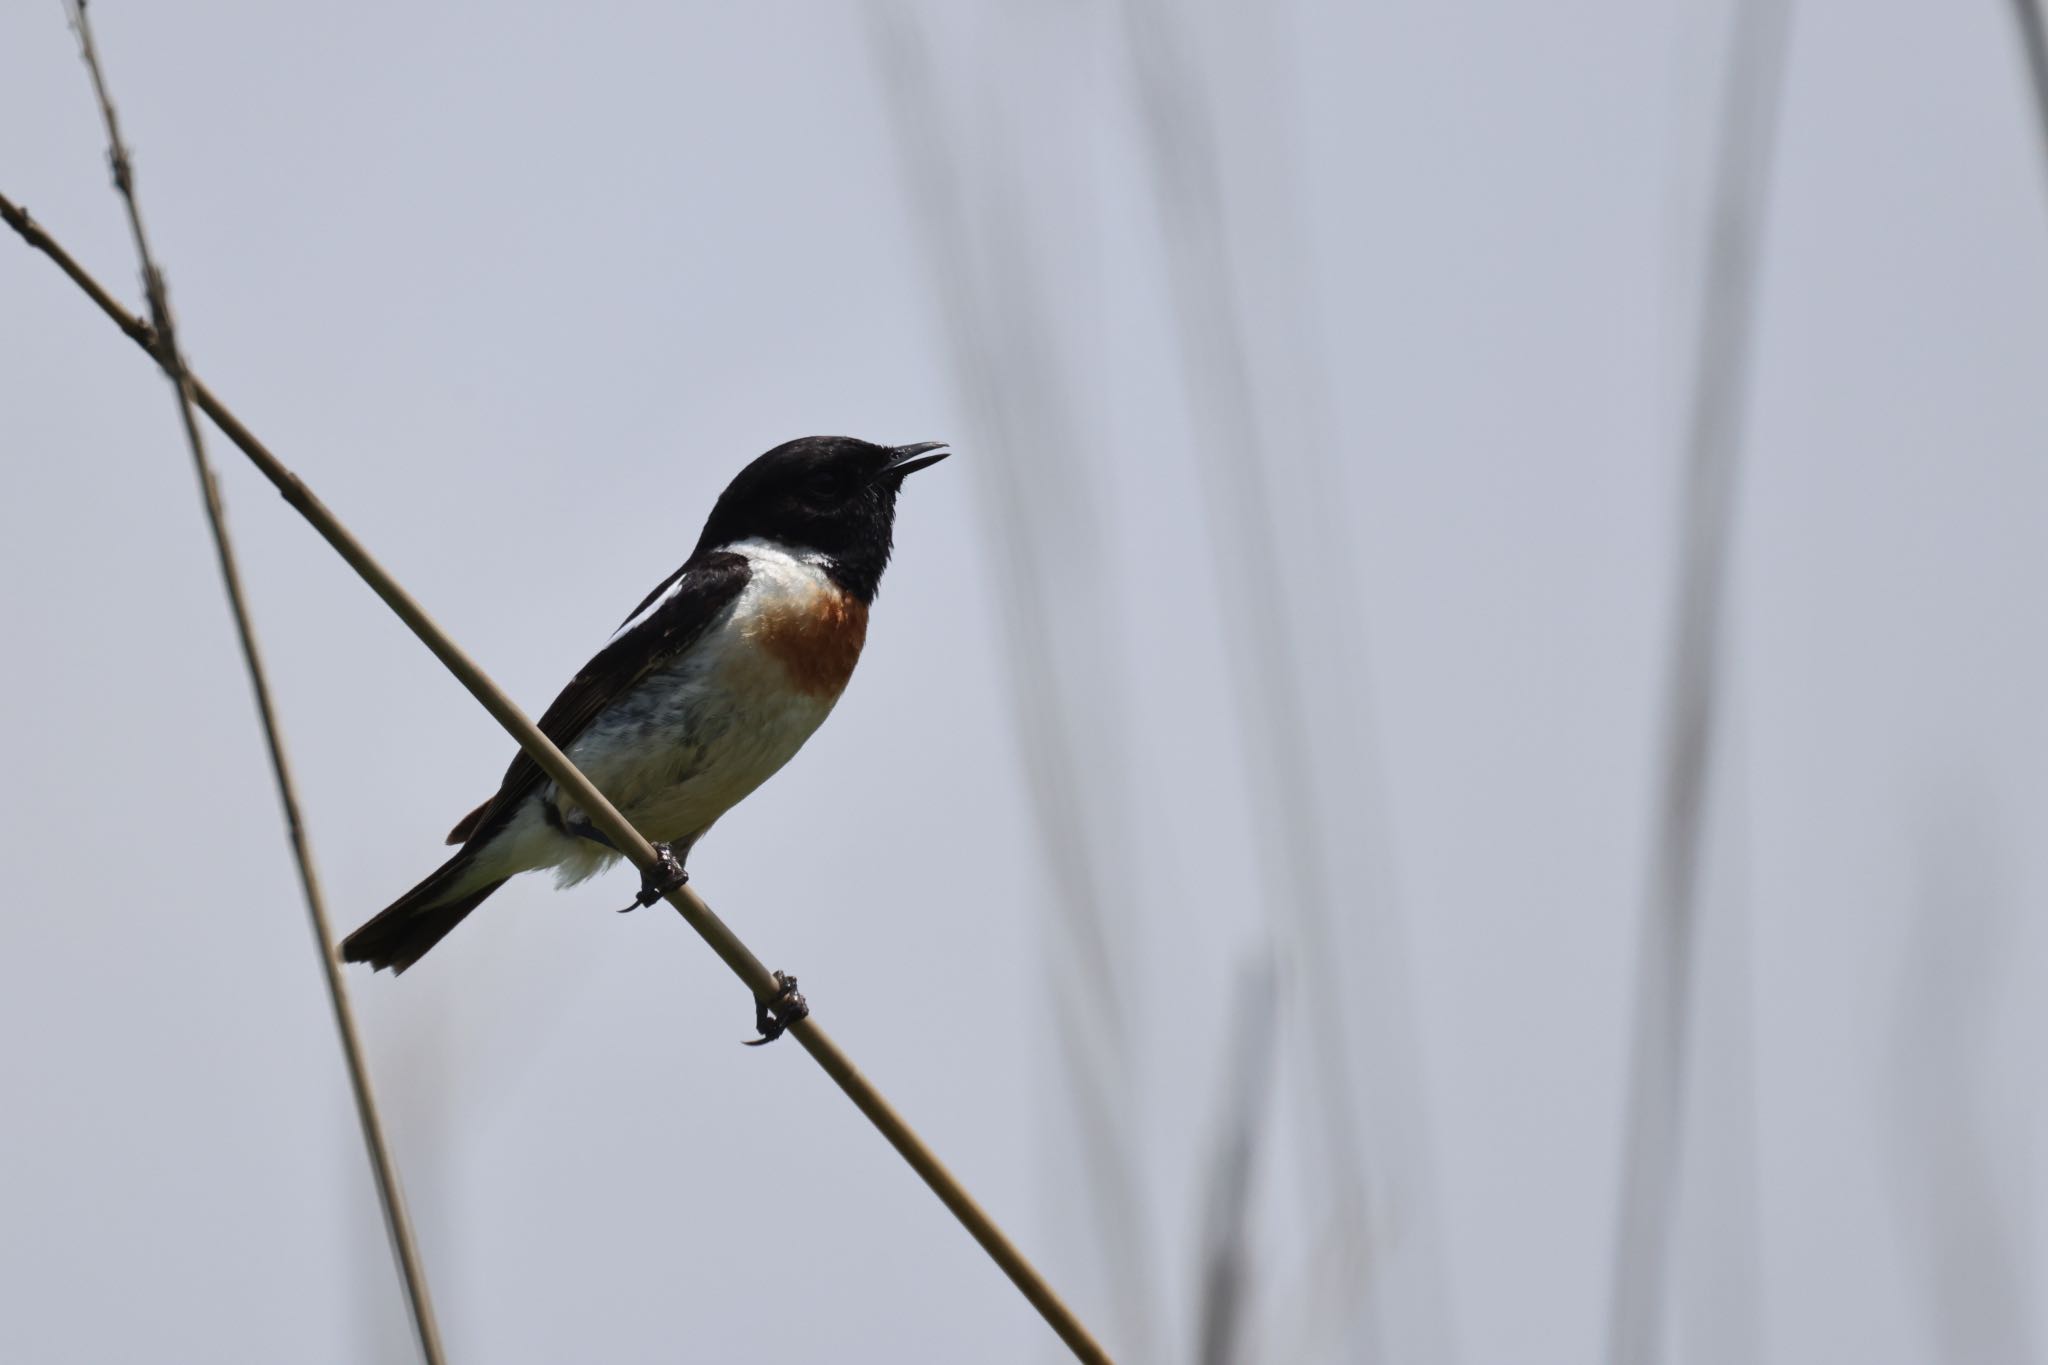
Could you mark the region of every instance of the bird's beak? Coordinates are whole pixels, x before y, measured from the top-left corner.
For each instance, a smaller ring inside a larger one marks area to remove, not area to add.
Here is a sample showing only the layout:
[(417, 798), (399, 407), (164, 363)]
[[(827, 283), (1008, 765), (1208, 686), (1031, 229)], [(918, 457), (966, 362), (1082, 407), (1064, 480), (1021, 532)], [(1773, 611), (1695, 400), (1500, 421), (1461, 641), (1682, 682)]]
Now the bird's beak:
[(882, 471), (882, 475), (899, 481), (910, 473), (936, 463), (948, 457), (952, 452), (944, 448), (948, 443), (941, 441), (930, 441), (894, 448), (891, 453), (892, 458)]

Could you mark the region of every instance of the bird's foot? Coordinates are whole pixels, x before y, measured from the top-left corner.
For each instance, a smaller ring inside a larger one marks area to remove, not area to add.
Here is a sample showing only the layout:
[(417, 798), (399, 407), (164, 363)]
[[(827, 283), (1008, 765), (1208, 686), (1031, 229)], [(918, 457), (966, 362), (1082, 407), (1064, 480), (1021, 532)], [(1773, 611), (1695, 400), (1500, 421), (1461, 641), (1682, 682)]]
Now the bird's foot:
[(633, 903), (621, 909), (618, 913), (628, 913), (636, 909), (652, 905), (688, 883), (688, 874), (669, 844), (656, 842), (652, 846), (658, 857), (655, 866), (643, 875), (643, 884)]
[(761, 1036), (753, 1040), (747, 1040), (745, 1045), (756, 1046), (765, 1045), (780, 1037), (788, 1027), (808, 1016), (807, 1002), (797, 989), (797, 977), (778, 971), (773, 974), (779, 990), (773, 997), (756, 997), (756, 1027)]

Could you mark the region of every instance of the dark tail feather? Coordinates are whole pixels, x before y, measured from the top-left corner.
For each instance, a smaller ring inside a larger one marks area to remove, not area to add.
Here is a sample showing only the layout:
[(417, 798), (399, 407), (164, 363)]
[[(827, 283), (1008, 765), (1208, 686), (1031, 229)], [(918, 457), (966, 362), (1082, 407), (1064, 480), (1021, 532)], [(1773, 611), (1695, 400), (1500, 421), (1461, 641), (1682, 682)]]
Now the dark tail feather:
[(397, 975), (416, 963), (472, 911), (504, 883), (504, 877), (451, 897), (448, 892), (462, 883), (471, 859), (467, 851), (460, 853), (350, 935), (341, 945), (344, 961), (369, 963), (378, 970), (389, 968)]

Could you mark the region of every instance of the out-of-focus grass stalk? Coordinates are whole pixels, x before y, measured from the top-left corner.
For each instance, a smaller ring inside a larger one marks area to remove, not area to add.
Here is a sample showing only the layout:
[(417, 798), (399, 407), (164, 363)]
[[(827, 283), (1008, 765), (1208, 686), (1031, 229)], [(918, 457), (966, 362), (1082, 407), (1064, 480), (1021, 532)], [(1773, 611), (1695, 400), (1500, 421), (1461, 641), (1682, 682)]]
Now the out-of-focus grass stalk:
[(1895, 1119), (1886, 1129), (1920, 1286), (1926, 1291), (1936, 1359), (1978, 1365), (2024, 1365), (2038, 1361), (2023, 1226), (2014, 1215), (2026, 1203), (2024, 1179), (2001, 1188), (2000, 1180), (2028, 1150), (2023, 1126), (2004, 1122), (1990, 1078), (1996, 1059), (1998, 1013), (2019, 956), (2009, 950), (2014, 921), (1999, 894), (1997, 848), (1971, 817), (1975, 805), (1950, 799), (1932, 822), (1905, 944), (1886, 1071)]
[[(1003, 73), (979, 83), (981, 118), (956, 117), (946, 106), (920, 21), (908, 7), (880, 2), (870, 7), (870, 26), (884, 94), (930, 265), (955, 375), (988, 456), (972, 462), (1007, 636), (1007, 668), (1032, 806), (1054, 884), (1049, 972), (1088, 1209), (1106, 1275), (1120, 1356), (1133, 1362), (1155, 1359), (1154, 1282), (1143, 1176), (1141, 1117), (1131, 1031), (1143, 982), (1129, 926), (1136, 906), (1119, 861), (1128, 845), (1127, 757), (1119, 732), (1127, 701), (1114, 638), (1091, 449), (1057, 359), (1057, 302), (1043, 248), (1023, 230), (1029, 194), (1016, 184), (1018, 162), (992, 129), (1001, 128)], [(1070, 182), (1048, 192), (1071, 204), (1085, 188)], [(1009, 68), (1025, 60), (1013, 48)]]
[(1752, 339), (1758, 269), (1790, 20), (1790, 0), (1737, 0), (1723, 91), (1680, 506), (1680, 552), (1658, 779), (1659, 799), (1640, 939), (1607, 1354), (1611, 1365), (1646, 1365), (1661, 1354), (1692, 1016), (1701, 849), (1712, 776), (1727, 569)]
[(2029, 80), (2044, 159), (2048, 159), (2048, 16), (2044, 16), (2042, 0), (2011, 0)]
[(1270, 1101), (1277, 1040), (1277, 989), (1272, 964), (1263, 958), (1244, 969), (1228, 1039), (1234, 1044), (1229, 1065), (1224, 1073), (1215, 1149), (1209, 1164), (1197, 1291), (1196, 1362), (1200, 1365), (1228, 1365), (1254, 1358), (1245, 1354), (1246, 1322), (1252, 1303), (1251, 1207), (1257, 1152)]
[(85, 0), (71, 0), (69, 11), (107, 135), (113, 181), (123, 203), (140, 267), (158, 360), (175, 391), (180, 422), (200, 490), (220, 576), (240, 646), (323, 973), (323, 979), (394, 1259), (397, 1263), (421, 1357), (431, 1365), (445, 1360), (424, 1266), (380, 1112), (342, 968), (335, 956), (323, 889), (315, 870), (296, 785), (250, 614), (217, 480), (196, 415), (193, 383), (178, 342), (165, 279), (151, 251), (134, 186), (133, 167), (94, 42)]
[[(1314, 1199), (1324, 1232), (1306, 1265), (1329, 1290), (1307, 1297), (1322, 1322), (1295, 1325), (1303, 1342), (1331, 1339), (1344, 1359), (1370, 1358), (1388, 1347), (1388, 1319), (1369, 1282), (1370, 1268), (1394, 1243), (1373, 1244), (1374, 1227), (1399, 1227), (1403, 1253), (1413, 1258), (1415, 1301), (1403, 1305), (1421, 1329), (1405, 1333), (1440, 1360), (1453, 1350), (1436, 1257), (1435, 1219), (1426, 1143), (1398, 1141), (1396, 1133), (1421, 1131), (1419, 1067), (1407, 1050), (1411, 1037), (1398, 917), (1380, 888), (1334, 884), (1329, 813), (1317, 804), (1318, 764), (1368, 766), (1352, 718), (1326, 715), (1315, 706), (1294, 607), (1325, 619), (1354, 613), (1348, 562), (1306, 573), (1279, 546), (1268, 424), (1259, 421), (1247, 335), (1235, 294), (1239, 273), (1230, 245), (1214, 109), (1183, 10), (1155, 0), (1128, 0), (1123, 4), (1137, 107), (1163, 235), (1167, 281), (1176, 319), (1198, 473), (1208, 509), (1231, 686), (1246, 758), (1263, 906), (1284, 953), (1283, 999), (1307, 1052), (1311, 1079), (1300, 1095), (1320, 1152)], [(1338, 915), (1376, 921), (1381, 960), (1359, 964), (1346, 955)], [(1362, 1037), (1354, 1012), (1362, 993), (1380, 1029)], [(1368, 1142), (1358, 1105), (1384, 1117)], [(1306, 500), (1331, 509), (1340, 490), (1325, 487)], [(1375, 1188), (1400, 1207), (1396, 1215), (1374, 1207)], [(1302, 461), (1295, 472), (1313, 477), (1317, 466)], [(1342, 539), (1341, 518), (1328, 533)]]

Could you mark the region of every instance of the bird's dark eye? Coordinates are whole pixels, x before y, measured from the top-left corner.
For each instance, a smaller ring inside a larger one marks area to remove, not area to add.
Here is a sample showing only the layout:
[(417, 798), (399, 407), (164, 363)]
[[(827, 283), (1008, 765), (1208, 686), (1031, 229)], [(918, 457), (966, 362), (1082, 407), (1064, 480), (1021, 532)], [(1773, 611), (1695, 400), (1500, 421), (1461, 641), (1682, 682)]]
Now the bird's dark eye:
[(836, 470), (822, 470), (810, 476), (806, 483), (806, 491), (816, 498), (829, 499), (841, 497), (846, 492), (846, 481), (843, 474)]

